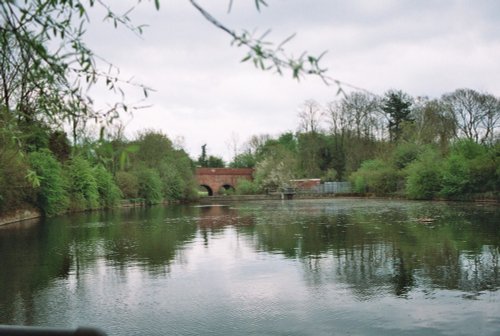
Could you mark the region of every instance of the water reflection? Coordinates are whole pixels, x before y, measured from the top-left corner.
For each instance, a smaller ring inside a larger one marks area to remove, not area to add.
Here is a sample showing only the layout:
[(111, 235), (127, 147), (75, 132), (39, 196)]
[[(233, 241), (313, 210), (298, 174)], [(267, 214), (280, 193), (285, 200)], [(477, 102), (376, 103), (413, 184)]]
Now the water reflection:
[(370, 298), (382, 290), (404, 297), (412, 288), (424, 286), (477, 293), (486, 290), (497, 290), (500, 286), (499, 263), (500, 228), (498, 224), (500, 220), (499, 212), (495, 207), (485, 208), (472, 205), (467, 206), (424, 203), (376, 203), (369, 206), (353, 207), (348, 202), (339, 202), (334, 206), (323, 207), (308, 203), (290, 204), (284, 210), (274, 209), (270, 211), (248, 208), (241, 211), (259, 212), (258, 219), (259, 223), (252, 234), (257, 237), (255, 248), (262, 251), (281, 254), (286, 257), (303, 260), (307, 272), (312, 274), (315, 283), (326, 281), (343, 282), (349, 285), (359, 298)]
[[(103, 213), (91, 213), (60, 217), (36, 223), (0, 227), (0, 323), (49, 324), (57, 310), (50, 299), (43, 301), (40, 297), (57, 289), (57, 305), (62, 305), (60, 321), (76, 319), (75, 307), (100, 315), (98, 302), (130, 315), (130, 309), (146, 306), (153, 310), (173, 300), (175, 305), (167, 307), (191, 316), (203, 297), (206, 305), (224, 305), (225, 309), (253, 314), (253, 310), (271, 309), (267, 314), (274, 314), (282, 305), (286, 315), (288, 301), (307, 298), (308, 292), (317, 297), (316, 301), (305, 306), (306, 314), (316, 311), (315, 302), (329, 297), (342, 298), (365, 304), (388, 298), (415, 300), (419, 297), (432, 298), (442, 291), (456, 291), (462, 299), (477, 299), (500, 288), (499, 259), (500, 235), (500, 211), (495, 207), (461, 204), (347, 200), (325, 200), (234, 204), (229, 206), (180, 206), (126, 209)], [(300, 274), (300, 283), (292, 282), (294, 272)], [(228, 302), (219, 294), (212, 296), (211, 292), (228, 294)], [(258, 305), (271, 299), (270, 306)], [(224, 321), (224, 309), (218, 317)], [(117, 312), (117, 326), (122, 317)]]
[(210, 237), (215, 237), (224, 233), (226, 227), (231, 226), (247, 227), (255, 225), (254, 215), (243, 215), (236, 209), (229, 205), (203, 205), (193, 207), (198, 211), (197, 222), (201, 236), (203, 237), (203, 242), (205, 246), (208, 246)]

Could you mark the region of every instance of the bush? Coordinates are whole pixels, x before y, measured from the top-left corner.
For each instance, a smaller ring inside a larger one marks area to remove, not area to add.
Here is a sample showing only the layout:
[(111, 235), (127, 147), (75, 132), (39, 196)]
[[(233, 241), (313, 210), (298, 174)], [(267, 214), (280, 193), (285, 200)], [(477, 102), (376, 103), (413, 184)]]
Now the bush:
[(61, 165), (48, 150), (41, 150), (41, 151), (30, 153), (29, 160), (31, 167), (38, 177), (39, 185), (37, 192), (37, 205), (45, 215), (50, 216), (58, 214), (66, 211), (69, 203), (68, 199), (68, 195), (66, 190), (67, 184), (64, 178)]
[(76, 157), (71, 160), (67, 171), (69, 182), (69, 189), (71, 202), (70, 203), (70, 209), (74, 211), (98, 208), (99, 204), (99, 195), (97, 183), (94, 176), (94, 172), (88, 161), (81, 157)]
[(94, 175), (96, 182), (99, 195), (99, 202), (102, 207), (111, 207), (115, 206), (121, 197), (121, 192), (115, 183), (111, 174), (102, 166), (97, 166), (94, 170)]
[(0, 212), (10, 209), (17, 208), (30, 199), (33, 195), (33, 186), (29, 184), (26, 178), (28, 171), (28, 164), (23, 156), (16, 150), (0, 150)]
[(166, 171), (163, 177), (162, 176), (163, 184), (164, 194), (168, 200), (182, 200), (185, 196), (186, 182), (182, 178), (176, 169), (173, 168)]
[(478, 193), (482, 193), (489, 192), (498, 193), (500, 187), (499, 162), (500, 155), (496, 154), (494, 148), (491, 148), (471, 160), (469, 164), (470, 174), (470, 182), (471, 192)]
[(258, 194), (260, 190), (259, 189), (257, 183), (244, 179), (240, 179), (237, 183), (235, 190), (236, 194), (243, 195), (247, 195)]
[(122, 171), (116, 173), (115, 179), (118, 186), (124, 198), (129, 199), (137, 198), (139, 190), (139, 182), (137, 176), (131, 173)]
[(161, 179), (162, 185), (162, 192), (166, 199), (171, 200), (180, 200), (184, 198), (185, 191), (186, 187), (186, 182), (178, 169), (176, 164), (180, 163), (175, 161), (172, 157), (170, 160), (165, 159), (159, 166), (159, 175)]
[(339, 176), (338, 175), (337, 171), (333, 168), (329, 168), (324, 174), (321, 179), (322, 182), (333, 182), (337, 181)]
[(354, 186), (354, 190), (357, 192), (373, 192), (379, 194), (389, 194), (397, 191), (398, 186), (398, 182), (400, 178), (396, 170), (388, 164), (381, 160), (368, 160), (363, 162), (360, 168), (351, 175), (351, 180)]
[(411, 143), (406, 143), (406, 142), (398, 145), (395, 149), (392, 156), (392, 160), (394, 165), (397, 169), (403, 169), (411, 163), (416, 159), (417, 159), (420, 148), (417, 144)]
[(438, 154), (433, 150), (429, 150), (421, 154), (418, 159), (409, 165), (406, 169), (407, 176), (406, 183), (406, 194), (409, 198), (420, 199), (431, 199), (438, 195), (438, 194), (442, 188), (442, 177), (440, 159)]
[(160, 177), (156, 171), (152, 169), (144, 168), (137, 172), (138, 184), (138, 196), (145, 199), (146, 204), (150, 205), (159, 203), (163, 201), (163, 194), (162, 181)]
[(441, 191), (441, 196), (448, 198), (454, 198), (469, 194), (473, 192), (473, 186), (471, 178), (471, 160), (484, 154), (484, 147), (469, 140), (460, 140), (453, 145), (449, 155), (445, 160), (443, 167), (443, 187)]

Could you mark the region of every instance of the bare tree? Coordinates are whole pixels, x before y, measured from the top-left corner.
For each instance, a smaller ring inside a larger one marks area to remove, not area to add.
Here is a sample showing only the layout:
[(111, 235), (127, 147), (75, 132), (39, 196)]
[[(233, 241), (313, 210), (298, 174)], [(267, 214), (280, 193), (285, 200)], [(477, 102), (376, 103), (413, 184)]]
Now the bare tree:
[(320, 131), (321, 124), (323, 121), (325, 114), (324, 110), (319, 103), (314, 100), (308, 100), (304, 102), (298, 115), (299, 117), (299, 130), (305, 133), (316, 133)]
[(330, 119), (331, 129), (334, 134), (338, 134), (340, 131), (344, 132), (348, 131), (359, 138), (363, 137), (373, 137), (375, 134), (378, 128), (380, 116), (378, 112), (378, 100), (376, 96), (361, 92), (354, 92), (345, 96), (339, 101), (328, 103), (327, 108)]
[(260, 135), (254, 135), (246, 142), (244, 146), (245, 150), (253, 154), (256, 154), (259, 149), (263, 147), (266, 142), (272, 138), (269, 134), (262, 134)]
[(349, 116), (349, 122), (355, 133), (358, 138), (363, 135), (368, 136), (372, 133), (372, 129), (374, 125), (375, 115), (378, 105), (375, 97), (361, 92), (354, 92), (344, 97), (342, 103), (343, 107)]
[(481, 121), (481, 125), (485, 132), (483, 138), (484, 138), (483, 142), (489, 143), (493, 143), (498, 135), (499, 135), (498, 130), (500, 127), (500, 99), (497, 98), (489, 94), (485, 94), (483, 98), (484, 109), (485, 114)]
[(498, 99), (490, 94), (480, 93), (471, 89), (457, 89), (456, 91), (443, 95), (442, 99), (447, 108), (454, 117), (458, 131), (456, 136), (463, 136), (478, 143), (485, 143), (493, 140), (498, 128), (500, 125), (500, 103)]
[(232, 132), (229, 138), (229, 139), (226, 140), (226, 145), (233, 159), (239, 154), (240, 147), (239, 142), (239, 136), (236, 132)]
[(349, 129), (348, 115), (346, 115), (346, 109), (344, 109), (341, 101), (332, 101), (327, 104), (327, 111), (329, 119), (330, 129), (333, 134), (340, 134), (344, 132)]
[(430, 100), (426, 97), (419, 97), (415, 102), (414, 110), (412, 111), (414, 120), (414, 141), (420, 144), (435, 143), (439, 144), (443, 151), (447, 146), (450, 139), (454, 137), (457, 131), (455, 119), (449, 110), (442, 101), (434, 99), (435, 100)]

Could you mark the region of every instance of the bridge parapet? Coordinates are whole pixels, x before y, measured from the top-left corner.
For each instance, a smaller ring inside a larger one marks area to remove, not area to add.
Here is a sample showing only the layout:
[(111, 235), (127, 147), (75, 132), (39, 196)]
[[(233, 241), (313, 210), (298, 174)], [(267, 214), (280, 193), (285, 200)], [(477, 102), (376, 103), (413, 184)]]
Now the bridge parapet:
[(252, 176), (254, 169), (252, 168), (196, 168), (196, 175), (235, 175), (248, 176)]

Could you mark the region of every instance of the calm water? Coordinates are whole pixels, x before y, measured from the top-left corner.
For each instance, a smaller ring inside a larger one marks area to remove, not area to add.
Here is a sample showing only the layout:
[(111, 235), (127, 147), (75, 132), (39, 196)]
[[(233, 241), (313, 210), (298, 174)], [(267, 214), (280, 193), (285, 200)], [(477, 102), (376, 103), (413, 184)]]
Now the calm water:
[(60, 217), (37, 224), (25, 224), (0, 227), (0, 323), (59, 327), (98, 326), (113, 335), (500, 335), (500, 210), (494, 205), (428, 203), (375, 200), (315, 200), (236, 204), (229, 206), (196, 207), (190, 206), (158, 207)]

